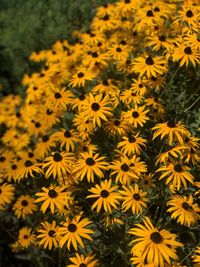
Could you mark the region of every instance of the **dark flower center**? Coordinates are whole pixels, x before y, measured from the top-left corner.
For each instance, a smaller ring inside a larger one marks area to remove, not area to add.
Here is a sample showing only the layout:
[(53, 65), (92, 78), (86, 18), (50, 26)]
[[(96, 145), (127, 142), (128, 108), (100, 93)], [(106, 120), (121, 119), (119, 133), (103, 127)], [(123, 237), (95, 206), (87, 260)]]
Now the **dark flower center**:
[(24, 239), (28, 239), (28, 235), (24, 235), (23, 237)]
[(151, 239), (153, 243), (158, 244), (162, 243), (163, 239), (163, 238), (159, 232), (154, 232), (150, 235), (150, 239)]
[(58, 162), (62, 161), (62, 155), (60, 153), (56, 152), (53, 156), (53, 160), (56, 162)]
[(135, 143), (136, 142), (136, 138), (133, 136), (129, 136), (128, 139), (129, 143)]
[(32, 161), (28, 160), (26, 160), (24, 164), (26, 166), (24, 167), (29, 167), (33, 165)]
[(85, 99), (85, 95), (83, 94), (79, 96), (79, 100), (83, 101)]
[(186, 210), (190, 209), (190, 205), (186, 202), (183, 202), (182, 204), (182, 208)]
[(3, 156), (0, 157), (0, 162), (3, 162), (7, 159)]
[(50, 230), (48, 233), (49, 236), (52, 237), (54, 236), (56, 232), (54, 230)]
[(146, 180), (144, 182), (145, 185), (149, 184), (149, 182), (150, 181)]
[(126, 164), (122, 164), (121, 166), (121, 170), (125, 172), (127, 172), (129, 170), (129, 166)]
[(175, 120), (172, 119), (167, 122), (167, 126), (170, 128), (175, 128), (176, 126)]
[(64, 135), (66, 138), (70, 138), (72, 136), (70, 132), (71, 131), (66, 130), (64, 133)]
[(87, 146), (83, 146), (82, 150), (85, 152), (87, 152), (88, 151), (88, 147)]
[(139, 113), (137, 111), (133, 111), (132, 114), (133, 119), (134, 118), (138, 118), (139, 117)]
[(95, 160), (94, 162), (93, 158), (90, 157), (86, 159), (86, 164), (89, 166), (93, 166), (95, 164)]
[(80, 72), (77, 74), (78, 78), (83, 78), (85, 76), (83, 72)]
[(48, 115), (50, 115), (54, 112), (52, 110), (48, 109), (47, 108), (46, 113)]
[(102, 43), (100, 42), (98, 42), (97, 47), (101, 47), (102, 45)]
[(98, 56), (97, 52), (93, 52), (92, 55), (93, 58), (97, 58)]
[(151, 78), (152, 81), (157, 81), (157, 77), (153, 76)]
[(166, 36), (165, 35), (161, 35), (160, 37), (159, 35), (159, 39), (162, 43), (163, 42), (166, 40)]
[(28, 152), (28, 156), (29, 158), (33, 158), (34, 156), (35, 155), (31, 152)]
[(34, 86), (33, 89), (34, 91), (38, 90), (38, 87)]
[(55, 95), (54, 95), (56, 99), (60, 99), (62, 97), (60, 93), (58, 92), (56, 92)]
[(93, 104), (92, 102), (91, 109), (94, 111), (98, 111), (100, 109), (100, 105), (98, 103), (94, 102)]
[(182, 171), (182, 166), (179, 164), (178, 164), (174, 166), (174, 170), (179, 173), (183, 172)]
[(68, 225), (68, 231), (73, 233), (77, 230), (77, 226), (75, 224), (71, 223)]
[(59, 195), (58, 194), (54, 189), (50, 189), (48, 193), (48, 196), (51, 198), (55, 198)]
[(17, 165), (13, 164), (12, 163), (11, 168), (12, 170), (16, 170), (17, 169)]
[(20, 118), (21, 117), (21, 113), (19, 112), (17, 112), (16, 115), (17, 118)]
[(104, 22), (105, 21), (109, 20), (109, 15), (106, 14), (103, 18)]
[(41, 126), (42, 125), (38, 122), (36, 122), (35, 125), (36, 128), (40, 128)]
[(122, 49), (119, 47), (117, 47), (116, 50), (118, 52), (122, 52)]
[(153, 17), (154, 16), (152, 11), (150, 10), (148, 10), (146, 14), (147, 17)]
[(84, 263), (82, 263), (78, 266), (81, 267), (86, 267), (88, 266)]
[(102, 198), (107, 198), (109, 196), (109, 192), (106, 190), (102, 190), (100, 194)]
[(108, 80), (104, 79), (106, 80), (102, 80), (104, 81), (102, 82), (104, 86), (108, 86), (109, 85)]
[(122, 40), (120, 43), (120, 44), (125, 45), (127, 44), (125, 40)]
[(155, 12), (159, 12), (160, 10), (160, 8), (159, 7), (155, 7), (154, 10)]
[(119, 120), (115, 120), (114, 123), (115, 126), (119, 126), (120, 125), (120, 121)]
[(146, 64), (149, 65), (153, 65), (154, 63), (154, 61), (151, 56), (148, 56), (145, 61)]
[(126, 65), (130, 65), (131, 64), (131, 60), (129, 59), (126, 60)]
[(186, 16), (189, 18), (193, 17), (193, 12), (190, 10), (189, 10), (186, 12)]
[(184, 50), (184, 53), (188, 55), (191, 55), (192, 53), (192, 51), (190, 47), (186, 47)]
[(21, 205), (25, 207), (26, 205), (27, 207), (28, 203), (26, 200), (22, 200)]
[(137, 201), (140, 200), (140, 195), (137, 193), (136, 192), (133, 196), (133, 199)]
[(139, 84), (139, 88), (143, 88), (144, 87), (143, 84)]
[(50, 138), (46, 135), (42, 137), (42, 141), (44, 142), (47, 142), (49, 139)]
[(124, 3), (127, 4), (132, 2), (129, 0), (125, 0)]

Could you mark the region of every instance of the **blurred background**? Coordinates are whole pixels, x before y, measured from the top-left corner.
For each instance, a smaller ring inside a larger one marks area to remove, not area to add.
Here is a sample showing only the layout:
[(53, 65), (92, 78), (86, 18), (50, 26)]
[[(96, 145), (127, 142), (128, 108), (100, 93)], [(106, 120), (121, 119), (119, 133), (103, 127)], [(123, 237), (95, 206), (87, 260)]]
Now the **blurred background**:
[(31, 52), (50, 48), (50, 47), (57, 39), (66, 39), (70, 40), (72, 31), (79, 29), (88, 29), (91, 19), (95, 12), (96, 6), (115, 1), (109, 0), (24, 0), (0, 0), (0, 83), (3, 87), (2, 94), (6, 95), (12, 92), (19, 92), (20, 88), (20, 82), (24, 73), (30, 73), (33, 68), (33, 63), (29, 62), (28, 58)]

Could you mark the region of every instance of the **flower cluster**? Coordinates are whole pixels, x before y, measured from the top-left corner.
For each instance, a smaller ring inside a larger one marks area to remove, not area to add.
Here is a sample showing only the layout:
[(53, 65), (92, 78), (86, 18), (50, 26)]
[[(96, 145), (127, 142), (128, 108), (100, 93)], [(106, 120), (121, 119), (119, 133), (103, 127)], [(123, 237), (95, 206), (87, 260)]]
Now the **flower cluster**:
[[(29, 76), (25, 74), (22, 83), (26, 89), (24, 97), (17, 95), (9, 95), (2, 98), (0, 108), (1, 140), (0, 161), (0, 211), (23, 222), (23, 227), (15, 226), (15, 242), (11, 244), (12, 252), (18, 253), (37, 250), (39, 260), (44, 249), (50, 258), (57, 257), (48, 251), (59, 251), (59, 260), (64, 266), (73, 267), (117, 266), (158, 267), (200, 264), (199, 229), (200, 212), (199, 147), (199, 139), (184, 122), (177, 119), (175, 114), (168, 114), (165, 97), (173, 86), (178, 71), (191, 71), (196, 74), (199, 70), (200, 56), (199, 32), (200, 8), (196, 0), (177, 1), (121, 0), (113, 4), (109, 4), (98, 8), (88, 32), (74, 32), (75, 43), (71, 44), (66, 40), (58, 40), (51, 49), (31, 53), (30, 60), (44, 64), (42, 70)], [(191, 241), (188, 245), (188, 236), (192, 236)]]

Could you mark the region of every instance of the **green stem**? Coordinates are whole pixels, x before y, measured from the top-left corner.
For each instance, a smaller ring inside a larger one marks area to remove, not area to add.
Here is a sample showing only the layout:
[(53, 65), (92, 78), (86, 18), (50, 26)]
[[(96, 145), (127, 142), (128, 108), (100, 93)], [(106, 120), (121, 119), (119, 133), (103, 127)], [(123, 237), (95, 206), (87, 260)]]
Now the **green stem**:
[(196, 100), (196, 101), (193, 102), (189, 107), (184, 110), (184, 112), (186, 112), (190, 110), (200, 99), (200, 95)]

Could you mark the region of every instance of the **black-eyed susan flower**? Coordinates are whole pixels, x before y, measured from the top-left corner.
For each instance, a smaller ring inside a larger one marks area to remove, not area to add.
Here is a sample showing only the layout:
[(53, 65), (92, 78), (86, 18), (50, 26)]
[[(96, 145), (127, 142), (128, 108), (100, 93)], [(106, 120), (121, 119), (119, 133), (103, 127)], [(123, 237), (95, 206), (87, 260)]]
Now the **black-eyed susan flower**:
[(148, 190), (153, 188), (155, 185), (155, 179), (152, 177), (155, 176), (151, 173), (144, 175), (140, 181), (141, 187), (142, 187), (144, 191), (148, 191)]
[(143, 127), (143, 126), (149, 119), (150, 118), (146, 115), (149, 111), (150, 110), (146, 109), (146, 106), (135, 106), (135, 107), (131, 109), (126, 112), (124, 112), (124, 118), (128, 123), (132, 125), (136, 128), (137, 128), (139, 124), (139, 126)]
[(124, 211), (131, 210), (134, 215), (141, 214), (142, 214), (144, 208), (147, 208), (147, 204), (148, 200), (147, 197), (147, 193), (140, 189), (139, 188), (138, 184), (135, 184), (135, 186), (122, 186), (123, 190), (120, 190), (120, 194), (123, 196), (122, 199), (123, 200), (122, 204), (122, 208)]
[(19, 244), (20, 244), (22, 248), (28, 248), (30, 246), (35, 244), (36, 242), (35, 234), (33, 232), (32, 228), (26, 227), (24, 227), (19, 230), (19, 233), (18, 238)]
[(200, 218), (200, 216), (198, 213), (200, 212), (200, 208), (197, 203), (193, 203), (194, 201), (193, 197), (191, 195), (187, 197), (188, 196), (183, 196), (175, 195), (177, 196), (173, 196), (172, 199), (167, 202), (167, 205), (170, 206), (167, 211), (171, 213), (171, 218), (177, 220), (177, 222), (183, 225), (190, 227), (190, 226), (195, 224)]
[(124, 119), (118, 118), (110, 118), (105, 124), (104, 128), (107, 133), (111, 136), (118, 135), (116, 134), (120, 135), (124, 135), (129, 129), (130, 128), (128, 124)]
[(14, 195), (15, 189), (14, 185), (6, 183), (4, 183), (0, 185), (0, 205), (3, 206), (7, 204), (10, 204), (14, 198)]
[(67, 106), (69, 105), (71, 101), (72, 95), (71, 91), (66, 91), (63, 87), (63, 89), (56, 88), (56, 89), (50, 91), (48, 97), (48, 101), (46, 103), (46, 108), (53, 111), (61, 111), (66, 110)]
[(43, 171), (41, 167), (41, 164), (37, 163), (34, 159), (24, 158), (26, 159), (22, 159), (18, 162), (19, 166), (19, 170), (18, 177), (14, 178), (18, 181), (19, 181), (24, 178), (33, 177), (34, 177), (35, 174), (43, 174)]
[(82, 238), (87, 240), (92, 241), (92, 237), (90, 236), (95, 232), (87, 227), (92, 223), (89, 219), (85, 218), (81, 219), (81, 215), (76, 215), (71, 221), (68, 217), (66, 220), (58, 230), (58, 233), (61, 237), (59, 244), (61, 248), (66, 244), (67, 245), (67, 249), (70, 250), (72, 245), (77, 252), (78, 248), (78, 245), (83, 248), (85, 247)]
[(140, 76), (142, 76), (146, 73), (147, 77), (151, 77), (152, 76), (157, 77), (157, 75), (161, 75), (167, 72), (167, 63), (165, 59), (159, 56), (153, 57), (149, 55), (149, 56), (144, 57), (140, 57), (136, 58), (133, 62), (132, 70), (136, 73), (139, 73)]
[(131, 241), (131, 243), (133, 246), (131, 251), (133, 255), (141, 256), (143, 263), (148, 263), (152, 264), (153, 263), (155, 267), (164, 267), (164, 262), (171, 264), (171, 260), (177, 260), (178, 258), (176, 252), (176, 248), (183, 246), (180, 242), (176, 241), (176, 234), (173, 234), (168, 231), (164, 229), (159, 231), (156, 227), (154, 227), (151, 221), (148, 217), (144, 217), (143, 224), (136, 224), (134, 228), (132, 228), (127, 232), (137, 238)]
[(187, 68), (190, 61), (195, 68), (196, 66), (196, 65), (200, 63), (200, 52), (194, 47), (187, 45), (182, 44), (176, 48), (175, 49), (172, 57), (174, 62), (179, 61), (180, 61), (180, 66), (184, 66), (184, 64)]
[(95, 76), (95, 74), (89, 70), (88, 70), (84, 68), (79, 68), (76, 73), (76, 74), (73, 75), (71, 80), (70, 81), (69, 86), (76, 87), (82, 87), (84, 86), (86, 81), (91, 81)]
[(95, 267), (99, 266), (98, 261), (99, 260), (95, 259), (95, 255), (92, 255), (91, 253), (85, 256), (81, 254), (75, 253), (77, 254), (73, 257), (71, 257), (69, 258), (72, 264), (67, 265), (66, 267)]
[(75, 143), (79, 143), (80, 141), (80, 139), (76, 131), (72, 129), (71, 130), (61, 129), (57, 132), (56, 132), (51, 136), (52, 140), (59, 143), (61, 149), (66, 148), (64, 149), (68, 152), (71, 150), (73, 152), (75, 148)]
[(126, 136), (122, 137), (122, 141), (118, 143), (117, 148), (119, 148), (125, 155), (129, 156), (135, 154), (140, 155), (142, 149), (146, 147), (147, 140), (139, 136), (139, 133), (133, 134), (132, 135), (131, 133)]
[(90, 120), (92, 121), (94, 126), (101, 126), (101, 122), (103, 121), (107, 121), (109, 119), (106, 117), (111, 117), (112, 115), (111, 111), (112, 111), (111, 103), (108, 96), (103, 97), (101, 94), (94, 96), (91, 94), (89, 94), (88, 98), (85, 100), (82, 106), (81, 116), (85, 121)]
[(117, 205), (119, 205), (119, 199), (121, 199), (120, 193), (116, 192), (118, 186), (114, 185), (113, 187), (111, 178), (110, 180), (105, 180), (100, 183), (100, 185), (96, 184), (95, 187), (93, 187), (88, 191), (93, 194), (87, 196), (87, 198), (97, 198), (97, 199), (92, 206), (92, 209), (96, 209), (98, 213), (102, 208), (105, 212), (109, 213), (112, 213), (112, 208), (117, 209)]
[(162, 166), (155, 172), (163, 172), (160, 176), (159, 178), (160, 180), (166, 178), (166, 185), (171, 184), (173, 188), (178, 190), (180, 189), (182, 184), (183, 184), (184, 188), (187, 188), (187, 182), (191, 182), (189, 183), (193, 184), (194, 177), (190, 172), (191, 168), (184, 164), (185, 163), (177, 162), (172, 162), (164, 166)]
[(73, 162), (73, 155), (72, 153), (62, 152), (53, 152), (51, 156), (45, 158), (42, 167), (45, 171), (45, 175), (47, 178), (51, 176), (52, 175), (55, 179), (64, 176), (68, 173), (70, 173), (70, 168)]
[(33, 214), (37, 209), (37, 205), (33, 203), (36, 200), (29, 195), (21, 195), (17, 200), (13, 206), (13, 209), (17, 218), (23, 218), (23, 219), (27, 216)]
[(68, 191), (67, 193), (66, 191), (66, 187), (64, 186), (49, 185), (51, 186), (49, 188), (43, 187), (42, 186), (42, 191), (44, 192), (39, 192), (34, 195), (39, 198), (35, 200), (35, 203), (42, 202), (41, 209), (41, 210), (44, 214), (48, 208), (49, 207), (51, 211), (51, 213), (53, 213), (55, 212), (55, 208), (62, 208), (63, 204), (64, 206), (66, 202), (69, 197)]
[(82, 180), (86, 177), (89, 183), (90, 182), (94, 182), (94, 179), (95, 175), (98, 177), (102, 178), (104, 175), (102, 171), (107, 169), (107, 162), (105, 161), (105, 157), (99, 157), (99, 154), (94, 154), (91, 152), (85, 152), (87, 153), (82, 153), (80, 154), (81, 158), (75, 163), (74, 170), (73, 169), (76, 179), (81, 180)]
[(183, 144), (183, 141), (186, 136), (187, 136), (188, 132), (188, 131), (184, 125), (180, 122), (174, 122), (176, 121), (172, 119), (167, 122), (161, 123), (160, 123), (153, 127), (152, 130), (155, 131), (153, 135), (153, 139), (157, 138), (159, 135), (161, 139), (162, 140), (165, 136), (166, 138), (167, 136), (169, 145), (173, 145), (171, 144), (175, 141), (177, 141), (181, 144)]
[(58, 247), (60, 238), (58, 234), (57, 235), (58, 227), (56, 224), (56, 221), (52, 221), (52, 224), (46, 221), (41, 223), (42, 228), (38, 229), (37, 231), (38, 233), (36, 237), (39, 239), (39, 243), (38, 241), (39, 246), (46, 248), (44, 249), (48, 248), (50, 251), (52, 248), (56, 248)]

